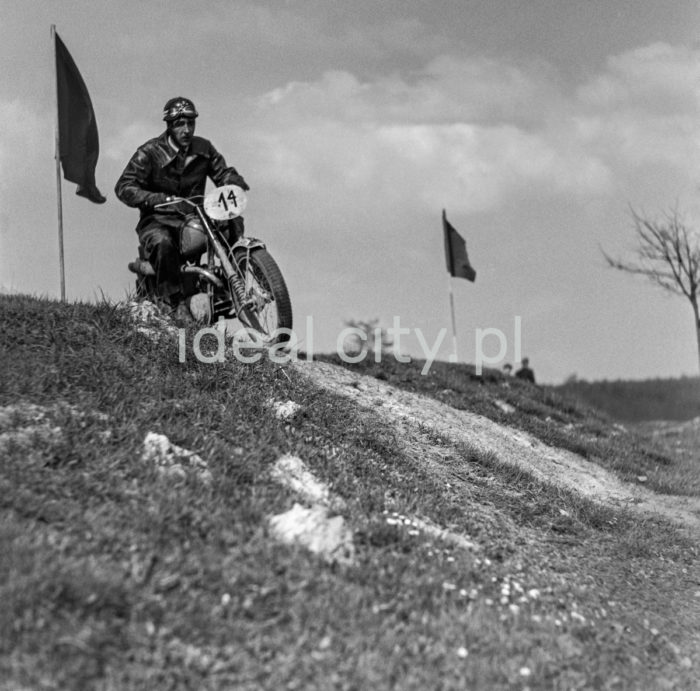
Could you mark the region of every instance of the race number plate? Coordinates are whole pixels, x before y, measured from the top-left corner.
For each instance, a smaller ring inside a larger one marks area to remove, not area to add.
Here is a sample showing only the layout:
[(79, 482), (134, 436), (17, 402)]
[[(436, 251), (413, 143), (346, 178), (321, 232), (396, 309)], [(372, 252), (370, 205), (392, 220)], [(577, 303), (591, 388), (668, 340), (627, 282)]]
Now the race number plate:
[(228, 220), (240, 216), (245, 210), (247, 203), (247, 198), (244, 190), (240, 187), (236, 185), (224, 185), (213, 190), (204, 198), (204, 209), (206, 213), (211, 219), (221, 221)]

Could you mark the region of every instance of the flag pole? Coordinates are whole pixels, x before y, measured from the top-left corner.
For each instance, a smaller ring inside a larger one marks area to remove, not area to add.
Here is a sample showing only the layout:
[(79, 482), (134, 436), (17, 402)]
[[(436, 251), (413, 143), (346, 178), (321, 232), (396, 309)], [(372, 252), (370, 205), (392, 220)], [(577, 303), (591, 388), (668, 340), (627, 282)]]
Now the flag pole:
[(448, 271), (447, 275), (449, 296), (450, 303), (451, 317), (452, 329), (454, 362), (459, 362), (457, 344), (456, 325), (454, 303), (453, 287), (450, 273)]
[(454, 266), (454, 262), (452, 254), (452, 244), (450, 240), (447, 236), (447, 227), (446, 212), (444, 207), (442, 211), (443, 232), (448, 259), (448, 268), (447, 275), (450, 306), (453, 342), (453, 352), (454, 362), (458, 362), (457, 338), (456, 333), (456, 323), (454, 305), (454, 300), (452, 280), (452, 271)]
[(55, 92), (56, 96), (55, 109), (55, 157), (56, 173), (57, 195), (58, 230), (59, 260), (60, 276), (60, 289), (61, 301), (65, 302), (65, 280), (64, 257), (63, 230), (62, 196), (61, 179), (60, 142), (59, 129), (58, 84), (58, 77), (56, 59), (56, 27), (52, 23), (51, 28), (52, 45), (54, 56), (54, 60)]

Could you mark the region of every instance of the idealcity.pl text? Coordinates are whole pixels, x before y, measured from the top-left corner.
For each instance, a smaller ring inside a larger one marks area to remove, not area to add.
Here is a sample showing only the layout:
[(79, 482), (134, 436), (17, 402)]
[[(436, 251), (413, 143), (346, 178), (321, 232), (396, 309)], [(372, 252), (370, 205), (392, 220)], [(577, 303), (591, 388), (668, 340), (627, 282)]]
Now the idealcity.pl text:
[[(273, 336), (288, 336), (285, 342), (268, 345), (256, 330), (241, 327), (231, 334), (227, 330), (223, 322), (213, 327), (202, 328), (194, 333), (191, 348), (193, 356), (199, 361), (205, 363), (220, 363), (232, 356), (241, 363), (252, 364), (265, 357), (277, 364), (284, 364), (301, 359), (312, 360), (314, 352), (313, 317), (307, 316), (303, 340), (294, 330), (282, 328), (274, 332)], [(402, 352), (402, 338), (413, 335), (421, 351), (416, 357), (426, 361), (420, 373), (427, 375), (447, 335), (447, 328), (441, 328), (433, 342), (429, 343), (420, 327), (412, 328), (401, 326), (400, 317), (395, 316), (391, 327), (385, 328), (378, 326), (369, 332), (355, 326), (348, 326), (339, 332), (336, 339), (336, 353), (344, 363), (359, 363), (370, 357), (378, 364), (383, 358), (392, 357), (399, 362), (410, 362), (412, 358)], [(476, 373), (480, 376), (484, 365), (499, 365), (508, 353), (509, 338), (500, 328), (475, 328), (475, 359)], [(518, 363), (521, 359), (521, 316), (515, 316), (512, 336), (513, 360)], [(184, 363), (187, 359), (187, 331), (181, 327), (178, 331), (179, 362)], [(448, 359), (452, 362), (457, 361), (454, 351)], [(231, 345), (227, 349), (227, 339)]]

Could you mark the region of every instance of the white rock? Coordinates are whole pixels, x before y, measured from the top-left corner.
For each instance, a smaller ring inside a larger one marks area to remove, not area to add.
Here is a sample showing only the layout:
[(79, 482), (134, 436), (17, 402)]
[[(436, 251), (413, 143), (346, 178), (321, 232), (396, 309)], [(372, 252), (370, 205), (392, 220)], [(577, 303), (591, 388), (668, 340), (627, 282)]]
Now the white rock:
[(343, 564), (351, 564), (354, 559), (354, 546), (351, 532), (346, 526), (344, 520), (340, 515), (330, 518), (325, 507), (317, 505), (311, 508), (306, 508), (295, 502), (292, 509), (284, 513), (269, 518), (270, 529), (273, 536), (284, 543), (301, 545), (330, 562), (337, 562)]
[(508, 403), (499, 399), (494, 399), (493, 402), (500, 410), (507, 414), (511, 414), (515, 412), (515, 407)]
[(339, 510), (343, 504), (341, 498), (333, 497), (328, 486), (316, 478), (299, 457), (287, 454), (279, 458), (272, 468), (271, 473), (273, 479), (297, 493), (310, 503), (318, 503), (328, 507), (332, 505)]
[(141, 301), (131, 301), (127, 305), (133, 320), (137, 323), (136, 330), (151, 338), (157, 338), (162, 331), (174, 334), (178, 334), (178, 329), (168, 318), (163, 315), (155, 304), (147, 300)]
[(46, 424), (40, 425), (32, 425), (13, 431), (0, 433), (0, 452), (5, 453), (10, 446), (18, 447), (27, 452), (37, 449), (47, 450), (55, 446), (61, 442), (63, 438), (63, 433), (61, 428), (57, 426), (50, 426)]
[(287, 421), (291, 420), (296, 417), (301, 409), (301, 406), (295, 402), (290, 400), (284, 402), (271, 400), (268, 404), (275, 416), (278, 420)]
[(213, 478), (206, 462), (193, 452), (173, 444), (165, 435), (149, 432), (144, 439), (144, 449), (141, 457), (142, 461), (155, 463), (160, 473), (166, 476), (178, 479), (185, 478), (189, 468), (203, 482), (207, 484), (211, 483)]

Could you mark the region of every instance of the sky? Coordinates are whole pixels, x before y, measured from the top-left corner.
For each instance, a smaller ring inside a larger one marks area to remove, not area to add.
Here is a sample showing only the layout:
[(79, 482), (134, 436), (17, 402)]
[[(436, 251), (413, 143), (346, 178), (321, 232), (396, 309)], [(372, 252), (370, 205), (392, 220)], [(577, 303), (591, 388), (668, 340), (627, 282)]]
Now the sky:
[[(401, 351), (420, 358), (425, 344), (443, 360), (453, 353), (449, 292), (453, 291), (459, 360), (499, 367), (527, 355), (539, 381), (556, 384), (573, 375), (589, 380), (697, 376), (698, 352), (690, 304), (685, 298), (666, 294), (647, 280), (608, 268), (602, 253), (631, 258), (635, 243), (630, 208), (655, 219), (676, 208), (689, 226), (700, 228), (700, 4), (695, 0), (367, 0), (124, 0), (119, 3), (94, 0), (2, 0), (0, 31), (0, 286), (3, 290), (56, 297), (60, 296), (54, 144), (55, 94), (51, 24), (55, 25), (87, 84), (96, 114), (101, 146), (95, 179), (108, 202), (99, 206), (75, 195), (75, 184), (62, 182), (66, 287), (68, 300), (123, 300), (134, 284), (126, 264), (137, 254), (136, 212), (115, 199), (114, 185), (136, 147), (162, 132), (161, 109), (170, 96), (185, 95), (198, 105), (197, 128), (250, 183), (246, 233), (264, 240), (288, 280), (299, 341), (317, 352), (334, 352), (347, 321), (377, 319), (383, 327), (401, 324)], [(476, 283), (446, 276), (441, 210), (466, 240)]]

